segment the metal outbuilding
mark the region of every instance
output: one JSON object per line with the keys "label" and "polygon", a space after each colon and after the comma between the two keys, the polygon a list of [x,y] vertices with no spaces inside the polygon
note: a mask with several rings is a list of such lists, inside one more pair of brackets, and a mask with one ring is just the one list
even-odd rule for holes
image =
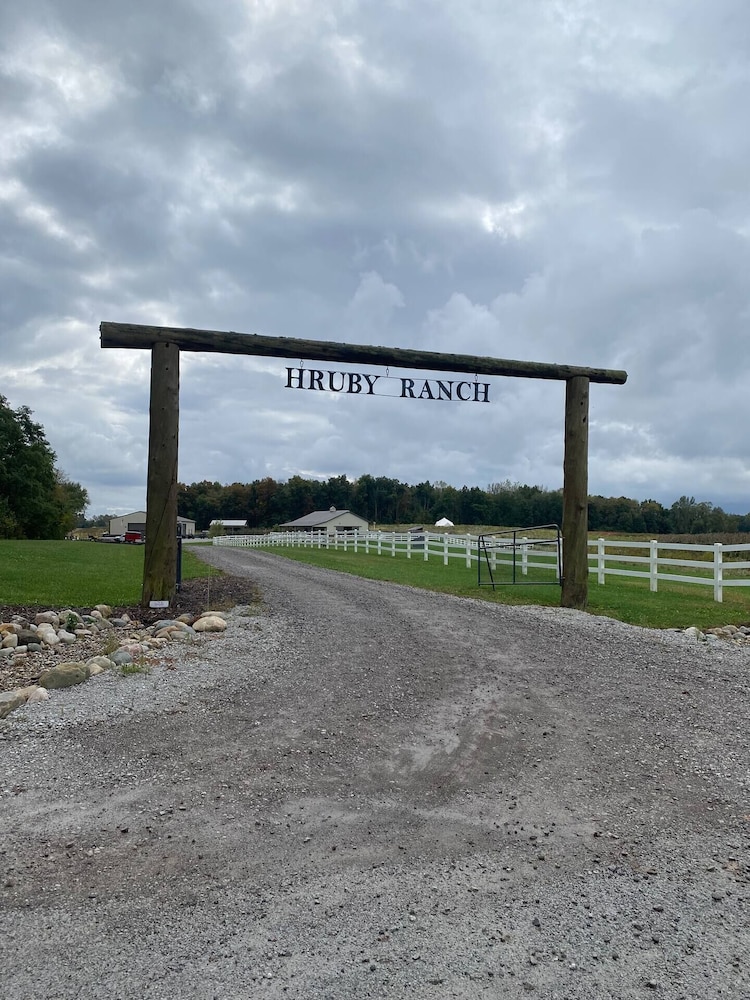
{"label": "metal outbuilding", "polygon": [[[109,523],[109,533],[113,535],[123,535],[127,532],[138,531],[145,535],[147,515],[146,511],[135,511],[124,515],[110,518]],[[183,537],[194,537],[196,528],[195,520],[179,516],[177,518],[178,529],[177,533]]]}

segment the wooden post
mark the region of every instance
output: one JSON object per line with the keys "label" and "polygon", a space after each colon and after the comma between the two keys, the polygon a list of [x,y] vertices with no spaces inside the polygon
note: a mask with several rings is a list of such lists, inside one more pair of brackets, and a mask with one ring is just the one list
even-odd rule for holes
{"label": "wooden post", "polygon": [[151,601],[172,601],[176,586],[177,533],[178,432],[179,416],[179,348],[173,343],[155,343],[152,348],[149,446],[147,478],[147,511],[142,606],[147,607]]}
{"label": "wooden post", "polygon": [[582,376],[575,376],[566,381],[563,505],[563,573],[561,606],[582,610],[586,608],[588,597],[588,443],[589,378]]}
{"label": "wooden post", "polygon": [[421,369],[479,374],[559,380],[567,380],[577,376],[585,376],[594,382],[622,384],[627,380],[627,372],[592,368],[410,350],[406,349],[314,341],[296,338],[250,335],[233,332],[211,331],[102,322],[100,326],[102,348],[151,348],[158,343],[171,343],[183,351],[212,352],[321,361]]}

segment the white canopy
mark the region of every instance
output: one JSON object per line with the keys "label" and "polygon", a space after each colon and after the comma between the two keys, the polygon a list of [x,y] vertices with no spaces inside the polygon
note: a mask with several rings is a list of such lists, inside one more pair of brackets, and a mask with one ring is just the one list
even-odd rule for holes
{"label": "white canopy", "polygon": [[443,517],[435,522],[435,526],[445,527],[454,526],[453,522],[447,518]]}

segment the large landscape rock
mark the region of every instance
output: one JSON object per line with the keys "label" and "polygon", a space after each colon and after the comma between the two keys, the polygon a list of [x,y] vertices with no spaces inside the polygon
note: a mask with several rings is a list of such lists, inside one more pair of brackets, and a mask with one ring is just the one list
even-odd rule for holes
{"label": "large landscape rock", "polygon": [[227,626],[226,621],[218,615],[214,614],[208,614],[200,617],[193,625],[194,630],[199,633],[206,632],[221,632],[225,630]]}
{"label": "large landscape rock", "polygon": [[89,670],[84,662],[66,662],[42,672],[39,683],[43,688],[50,689],[64,688],[82,683],[89,678]]}
{"label": "large landscape rock", "polygon": [[0,719],[4,718],[13,711],[25,703],[26,699],[16,691],[0,692]]}

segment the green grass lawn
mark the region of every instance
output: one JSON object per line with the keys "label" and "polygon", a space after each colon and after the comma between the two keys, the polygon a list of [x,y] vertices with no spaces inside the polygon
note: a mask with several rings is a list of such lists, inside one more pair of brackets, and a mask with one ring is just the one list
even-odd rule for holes
{"label": "green grass lawn", "polygon": [[[101,602],[117,606],[135,606],[140,604],[144,550],[142,546],[56,541],[0,541],[0,605],[34,605],[42,607],[89,607]],[[711,586],[659,583],[659,593],[651,593],[645,580],[610,577],[603,587],[589,576],[589,612],[648,627],[660,628],[750,623],[750,592],[726,587],[722,605],[714,602]],[[416,552],[410,560],[404,555],[391,556],[338,551],[273,547],[267,550],[284,557],[372,579],[379,579],[497,603],[559,606],[561,588],[554,586],[479,588],[476,565],[468,569],[462,559],[451,559],[447,568],[437,557],[425,562]],[[183,546],[183,579],[205,577],[217,572]]]}
{"label": "green grass lawn", "polygon": [[[63,541],[27,541],[1,540],[0,545],[0,605],[31,605],[51,607],[89,607],[101,602],[116,606],[135,606],[140,603],[143,571],[144,546]],[[184,545],[182,551],[182,579],[203,577],[218,572],[199,560]]]}
{"label": "green grass lawn", "polygon": [[[437,557],[425,562],[417,552],[408,560],[405,555],[380,555],[307,548],[272,547],[267,550],[283,557],[368,578],[394,582],[464,597],[470,597],[497,603],[556,606],[560,604],[560,586],[504,586],[495,588],[478,586],[476,562],[468,569],[462,559],[450,559],[447,567]],[[668,584],[660,581],[658,593],[652,593],[646,580],[610,577],[602,587],[590,574],[588,611],[592,614],[606,616],[645,627],[659,628],[712,627],[717,625],[750,623],[750,588],[743,593],[739,588],[725,588],[723,603],[714,602],[712,588],[704,585]]]}

